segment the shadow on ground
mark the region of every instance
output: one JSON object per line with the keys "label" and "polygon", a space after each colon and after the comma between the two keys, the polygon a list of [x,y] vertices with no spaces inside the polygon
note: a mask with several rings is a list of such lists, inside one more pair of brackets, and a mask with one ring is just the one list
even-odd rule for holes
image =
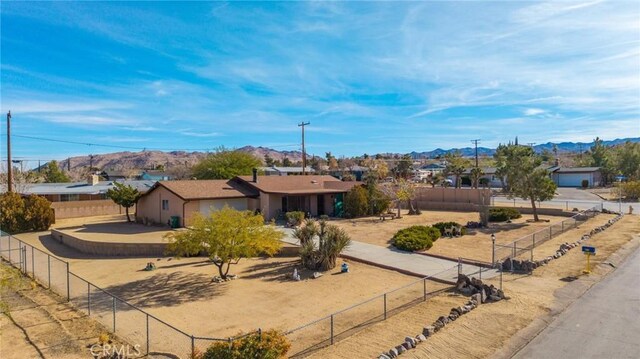
{"label": "shadow on ground", "polygon": [[[156,307],[168,307],[180,305],[189,302],[208,300],[216,296],[223,295],[226,291],[229,283],[213,283],[211,279],[214,273],[209,274],[201,274],[182,272],[163,273],[160,270],[150,277],[126,283],[109,286],[102,289],[135,305],[147,308]],[[113,305],[109,297],[96,289],[92,296],[92,306],[109,310]],[[134,309],[127,306],[119,309]]]}

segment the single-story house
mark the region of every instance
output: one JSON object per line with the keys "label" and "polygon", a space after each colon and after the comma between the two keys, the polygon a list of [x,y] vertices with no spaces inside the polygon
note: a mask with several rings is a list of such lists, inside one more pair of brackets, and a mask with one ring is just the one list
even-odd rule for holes
{"label": "single-story house", "polygon": [[253,176],[238,176],[230,180],[198,180],[164,181],[157,182],[138,202],[136,216],[139,221],[166,224],[172,216],[179,216],[181,226],[189,225],[196,212],[207,216],[212,211],[227,205],[238,210],[250,210],[262,213],[266,220],[279,219],[288,211],[303,211],[312,216],[327,215],[342,216],[344,194],[361,182],[343,182],[331,176],[322,175],[290,176]]}
{"label": "single-story house", "polygon": [[[106,197],[107,191],[114,187],[114,181],[99,181],[97,175],[91,175],[87,182],[59,183],[39,183],[21,184],[16,187],[16,191],[24,195],[29,195],[33,194],[41,196],[52,202],[51,206],[54,210],[56,220],[60,219],[104,215],[124,214],[124,209]],[[154,185],[155,181],[132,181],[122,180],[117,182],[126,184],[134,187],[144,194]]]}
{"label": "single-story house", "polygon": [[582,187],[582,183],[585,179],[588,183],[588,187],[597,187],[602,185],[602,174],[599,167],[557,167],[550,170],[552,180],[556,183],[558,187]]}
{"label": "single-story house", "polygon": [[[485,167],[481,168],[484,174],[480,178],[481,188],[483,183],[486,183],[486,186],[492,188],[499,187],[503,186],[499,176],[496,176],[496,167]],[[464,172],[463,172],[461,176],[462,180],[466,182],[471,183],[471,172],[473,168],[466,168]],[[450,179],[455,180],[455,176],[449,176]]]}
{"label": "single-story house", "polygon": [[[25,195],[35,194],[46,198],[51,202],[87,201],[98,200],[103,200],[107,199],[106,192],[110,189],[114,187],[114,181],[99,181],[97,175],[93,175],[85,182],[53,183],[29,183],[18,186],[17,191]],[[154,184],[154,181],[133,180],[119,180],[118,183],[123,183],[132,186],[142,193],[146,193]]]}
{"label": "single-story house", "polygon": [[143,180],[160,181],[173,180],[172,175],[164,171],[156,170],[146,170],[147,171],[143,171],[140,177]]}
{"label": "single-story house", "polygon": [[[273,166],[271,167],[261,167],[260,170],[267,176],[277,176],[298,175],[303,175],[303,167],[283,167]],[[308,166],[306,166],[305,170],[306,174],[311,174],[316,173],[314,169]]]}

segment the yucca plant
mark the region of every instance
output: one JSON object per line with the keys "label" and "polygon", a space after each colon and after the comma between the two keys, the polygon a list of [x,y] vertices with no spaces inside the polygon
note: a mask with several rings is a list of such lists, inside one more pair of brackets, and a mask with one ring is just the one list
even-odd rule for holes
{"label": "yucca plant", "polygon": [[[311,220],[307,220],[304,225],[293,232],[294,237],[301,241],[301,247],[299,253],[303,266],[308,269],[325,271],[332,269],[336,266],[337,257],[350,243],[350,238],[346,232],[334,225],[329,225],[325,219],[321,219],[318,226],[316,221]],[[318,244],[313,240],[318,236]]]}

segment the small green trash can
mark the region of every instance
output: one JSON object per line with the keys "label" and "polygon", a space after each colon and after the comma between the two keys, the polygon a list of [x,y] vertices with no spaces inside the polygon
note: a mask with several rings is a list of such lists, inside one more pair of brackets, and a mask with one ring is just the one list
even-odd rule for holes
{"label": "small green trash can", "polygon": [[173,228],[179,228],[180,226],[180,217],[178,216],[171,216],[170,219],[170,227]]}

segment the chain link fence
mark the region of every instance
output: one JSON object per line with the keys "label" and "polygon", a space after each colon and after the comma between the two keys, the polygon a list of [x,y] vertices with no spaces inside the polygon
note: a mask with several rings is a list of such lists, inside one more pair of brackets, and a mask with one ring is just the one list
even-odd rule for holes
{"label": "chain link fence", "polygon": [[141,353],[151,357],[155,355],[163,357],[179,357],[183,358],[194,357],[196,353],[205,351],[208,346],[215,342],[225,342],[229,343],[255,333],[251,332],[235,338],[217,338],[195,337],[171,325],[69,271],[69,263],[38,249],[0,230],[0,257],[23,273],[68,301],[79,310],[103,325],[106,329],[111,331],[132,345],[136,346]]}
{"label": "chain link fence", "polygon": [[441,278],[456,278],[459,269],[457,265],[438,273],[419,279],[404,286],[374,297],[306,324],[287,331],[286,334],[292,344],[290,357],[295,358],[303,357],[317,350],[330,345],[357,332],[374,323],[382,321],[395,314],[411,306],[424,301],[436,294],[452,287],[451,282],[442,280]]}
{"label": "chain link fence", "polygon": [[493,251],[494,265],[502,262],[510,258],[514,259],[519,256],[529,252],[532,261],[534,257],[534,249],[549,240],[567,231],[575,228],[601,213],[602,209],[602,203],[593,207],[575,214],[575,215],[560,222],[554,223],[547,227],[518,239],[508,244],[493,244]]}

